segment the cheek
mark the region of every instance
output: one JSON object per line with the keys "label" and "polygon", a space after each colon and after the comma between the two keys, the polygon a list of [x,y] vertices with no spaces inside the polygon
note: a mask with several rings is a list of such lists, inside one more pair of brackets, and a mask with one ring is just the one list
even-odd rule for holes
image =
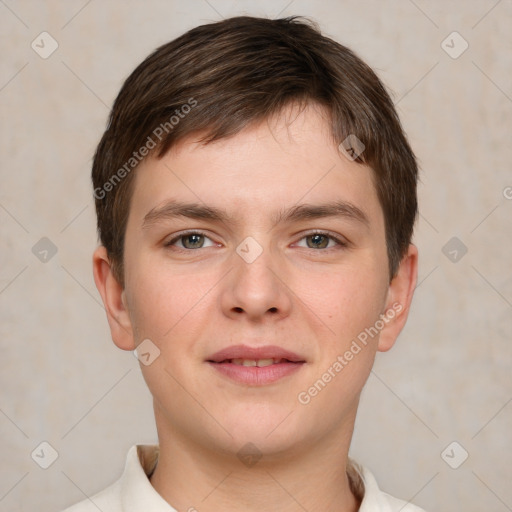
{"label": "cheek", "polygon": [[140,335],[154,340],[158,345],[162,345],[169,339],[176,338],[176,334],[185,332],[192,333],[208,303],[209,293],[216,281],[214,274],[197,274],[169,268],[164,265],[157,265],[153,262],[145,262],[141,261],[134,271],[130,273],[126,288],[130,290],[130,299],[132,321]]}
{"label": "cheek", "polygon": [[313,417],[323,416],[326,422],[331,421],[335,424],[350,415],[350,411],[355,410],[360,393],[370,373],[376,353],[378,337],[370,329],[379,319],[383,303],[384,289],[378,284],[382,281],[377,273],[359,271],[358,275],[355,270],[351,273],[339,275],[330,274],[328,279],[315,280],[320,286],[303,290],[302,298],[314,314],[310,315],[311,321],[317,323],[316,334],[322,329],[323,334],[318,345],[319,349],[314,366],[303,388],[299,390],[297,397],[299,403],[311,408]]}
{"label": "cheek", "polygon": [[[336,348],[339,349],[366,328],[374,324],[382,310],[386,290],[381,274],[369,266],[355,266],[336,272],[326,272],[310,276],[308,280],[297,278],[297,295],[308,307],[330,332],[333,342],[336,342]],[[341,341],[343,345],[339,345]]]}

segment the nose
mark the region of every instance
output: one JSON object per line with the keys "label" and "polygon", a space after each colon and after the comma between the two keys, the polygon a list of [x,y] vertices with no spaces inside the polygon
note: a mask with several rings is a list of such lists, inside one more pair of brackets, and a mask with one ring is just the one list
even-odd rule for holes
{"label": "nose", "polygon": [[221,301],[221,306],[225,315],[238,319],[244,317],[253,322],[263,322],[267,319],[279,320],[286,317],[291,313],[293,293],[286,281],[283,265],[279,265],[278,258],[272,255],[270,249],[263,249],[260,255],[252,261],[243,257],[243,253],[233,253],[232,259],[233,269],[228,274],[223,282],[223,287]]}

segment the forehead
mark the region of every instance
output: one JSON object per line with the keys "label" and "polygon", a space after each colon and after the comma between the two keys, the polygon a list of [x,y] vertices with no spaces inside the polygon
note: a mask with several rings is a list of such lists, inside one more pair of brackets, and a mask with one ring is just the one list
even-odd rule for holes
{"label": "forehead", "polygon": [[285,208],[302,203],[316,204],[343,200],[359,207],[374,223],[382,222],[382,213],[376,194],[373,172],[369,167],[351,161],[342,154],[332,137],[328,114],[315,104],[302,109],[291,106],[277,115],[250,126],[235,135],[205,144],[197,143],[197,137],[189,137],[176,144],[160,159],[151,157],[142,162],[135,172],[130,216],[134,215],[140,221],[151,210],[172,198],[222,208],[238,218],[249,216],[263,218],[266,214],[273,219]]}

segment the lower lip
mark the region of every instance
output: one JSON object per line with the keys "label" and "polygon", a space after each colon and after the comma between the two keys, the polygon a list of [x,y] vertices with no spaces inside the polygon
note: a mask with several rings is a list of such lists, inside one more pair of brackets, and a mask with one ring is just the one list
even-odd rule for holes
{"label": "lower lip", "polygon": [[217,363],[209,362],[210,366],[233,380],[237,382],[254,386],[261,386],[275,382],[298,371],[302,367],[304,363],[278,363],[263,367],[238,365],[230,363]]}

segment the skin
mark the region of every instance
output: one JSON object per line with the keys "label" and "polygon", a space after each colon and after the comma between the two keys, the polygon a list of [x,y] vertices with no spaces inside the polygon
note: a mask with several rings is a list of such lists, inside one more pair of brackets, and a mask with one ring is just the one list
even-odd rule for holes
{"label": "skin", "polygon": [[[313,104],[300,111],[291,106],[281,115],[250,127],[232,137],[202,146],[190,138],[171,149],[162,159],[147,158],[137,170],[126,233],[124,290],[114,278],[105,248],[100,246],[93,255],[94,278],[105,306],[113,340],[120,349],[133,350],[143,339],[150,339],[161,353],[149,366],[140,366],[153,398],[161,453],[151,484],[176,510],[225,511],[357,511],[359,502],[350,491],[345,469],[360,393],[368,377],[376,352],[390,350],[406,321],[417,278],[417,248],[411,244],[391,284],[389,279],[383,213],[376,194],[372,169],[347,159],[332,140],[325,112]],[[249,386],[229,380],[205,362],[213,353],[236,343],[254,346],[277,345],[300,355],[306,362],[296,373],[265,386]],[[308,390],[349,347],[354,339],[398,303],[400,310],[307,405],[299,402],[298,393]],[[367,216],[368,224],[342,215],[275,222],[278,213],[300,204],[317,205],[342,200],[358,207]],[[196,203],[225,210],[226,220],[168,217],[141,227],[146,214],[170,200]],[[257,241],[263,253],[249,264],[235,250],[248,235]],[[254,445],[263,457],[250,468],[236,454],[247,443]],[[182,230],[198,230],[208,238],[178,238]],[[345,242],[346,246],[313,234],[326,231]]]}

